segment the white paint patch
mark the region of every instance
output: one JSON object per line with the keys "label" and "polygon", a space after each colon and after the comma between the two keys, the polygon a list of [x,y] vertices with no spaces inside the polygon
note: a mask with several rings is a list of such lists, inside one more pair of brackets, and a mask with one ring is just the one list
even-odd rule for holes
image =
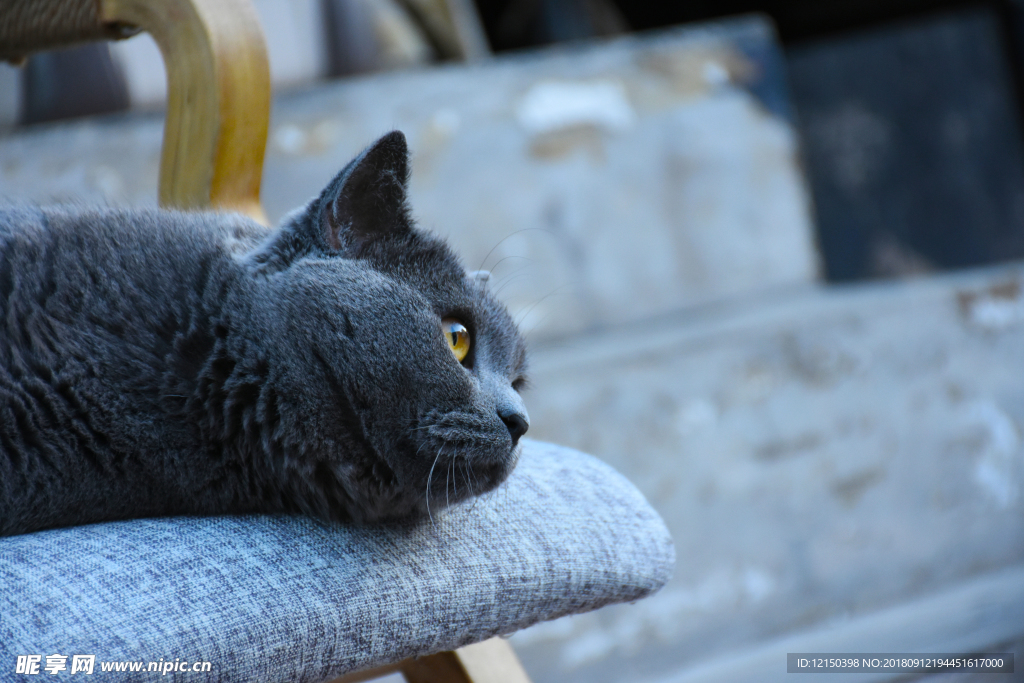
{"label": "white paint patch", "polygon": [[703,64],[702,71],[702,77],[707,84],[713,87],[720,87],[729,84],[731,80],[730,74],[727,68],[717,61],[709,60]]}
{"label": "white paint patch", "polygon": [[270,139],[277,150],[288,155],[317,154],[327,151],[336,143],[341,133],[341,127],[336,120],[326,119],[305,126],[289,123],[276,127]]}
{"label": "white paint patch", "polygon": [[776,589],[776,585],[774,579],[768,574],[761,570],[754,568],[746,568],[743,573],[743,587],[747,598],[753,603],[759,603],[774,593]]}
{"label": "white paint patch", "polygon": [[98,190],[104,198],[110,201],[122,201],[125,194],[125,185],[119,172],[115,169],[105,165],[96,165],[88,173],[89,180],[94,188]]}
{"label": "white paint patch", "polygon": [[518,121],[523,128],[534,135],[577,126],[593,126],[613,131],[625,130],[633,126],[636,116],[622,83],[609,80],[595,80],[586,82],[554,81],[540,82],[531,87],[520,103],[517,112]]}
{"label": "white paint patch", "polygon": [[685,402],[678,410],[675,422],[676,428],[680,435],[687,436],[714,425],[718,421],[719,411],[715,403],[707,399],[697,398]]}
{"label": "white paint patch", "polygon": [[436,111],[431,118],[431,124],[438,133],[444,136],[449,137],[455,134],[461,126],[462,122],[460,114],[455,109],[443,108]]}
{"label": "white paint patch", "polygon": [[987,459],[979,461],[975,469],[975,480],[997,503],[1003,509],[1007,508],[1016,500],[1018,492],[1016,487],[1000,464]]}
{"label": "white paint patch", "polygon": [[292,124],[285,124],[278,127],[274,132],[273,137],[273,141],[276,147],[281,151],[287,154],[300,154],[306,146],[307,142],[307,135],[299,126]]}
{"label": "white paint patch", "polygon": [[972,323],[982,328],[992,331],[1002,331],[1024,321],[1024,298],[1012,298],[984,296],[980,297],[971,304],[969,311],[969,318]]}
{"label": "white paint patch", "polygon": [[1010,507],[1019,497],[1019,481],[1021,469],[1021,438],[1016,423],[990,398],[973,402],[968,409],[969,419],[984,430],[986,438],[980,457],[975,467],[974,476],[975,482],[1003,509]]}

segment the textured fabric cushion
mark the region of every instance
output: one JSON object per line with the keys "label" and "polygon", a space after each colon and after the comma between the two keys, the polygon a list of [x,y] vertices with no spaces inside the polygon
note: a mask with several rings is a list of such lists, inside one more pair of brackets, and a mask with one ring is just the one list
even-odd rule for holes
{"label": "textured fabric cushion", "polygon": [[99,0],[1,0],[0,5],[0,59],[20,57],[32,52],[61,47],[80,42],[99,40],[110,40],[127,37],[135,32],[118,26],[106,24],[101,21]]}
{"label": "textured fabric cushion", "polygon": [[[56,530],[0,539],[0,681],[14,674],[17,655],[68,656],[67,669],[51,679],[70,674],[73,655],[95,655],[97,674],[102,661],[211,661],[209,674],[180,674],[184,680],[323,681],[339,674],[448,649],[514,631],[539,621],[644,597],[667,582],[674,562],[674,548],[663,522],[632,485],[607,465],[571,449],[525,440],[521,462],[506,484],[491,493],[413,527],[363,528],[324,525],[308,519],[277,516],[149,519]],[[102,680],[137,680],[148,676],[122,672]]]}

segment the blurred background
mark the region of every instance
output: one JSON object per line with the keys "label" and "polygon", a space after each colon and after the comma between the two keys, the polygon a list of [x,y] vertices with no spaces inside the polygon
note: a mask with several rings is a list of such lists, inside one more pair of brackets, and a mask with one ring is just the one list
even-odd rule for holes
{"label": "blurred background", "polygon": [[[470,269],[492,269],[492,286],[517,318],[532,345],[531,436],[592,452],[626,474],[664,516],[675,538],[679,560],[671,584],[649,600],[543,624],[511,636],[534,682],[764,681],[784,678],[787,652],[1009,652],[1024,653],[1024,146],[1024,2],[733,0],[678,2],[586,0],[254,0],[266,33],[275,93],[261,197],[272,222],[316,193],[358,151],[388,129],[403,129],[414,152],[411,205],[421,224],[449,238]],[[165,84],[156,44],[145,34],[123,41],[38,54],[19,67],[0,63],[0,198],[155,206]],[[1024,680],[1019,674],[932,674],[927,682]]]}

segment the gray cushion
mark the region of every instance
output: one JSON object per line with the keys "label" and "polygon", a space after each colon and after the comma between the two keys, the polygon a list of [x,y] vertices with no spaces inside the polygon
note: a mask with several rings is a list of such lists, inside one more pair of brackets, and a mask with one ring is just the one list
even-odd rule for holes
{"label": "gray cushion", "polygon": [[[339,674],[448,649],[520,629],[538,621],[644,597],[667,582],[674,562],[674,546],[661,519],[629,481],[593,457],[565,448],[525,440],[521,462],[504,487],[414,527],[362,528],[326,525],[304,518],[279,516],[149,519],[70,528],[0,539],[0,680],[13,675],[17,655],[69,655],[66,670],[47,680],[69,675],[73,654],[96,655],[96,673],[104,660],[204,660],[213,663],[209,674],[182,673],[182,679],[323,681]],[[148,680],[153,675],[122,673],[102,680]]]}

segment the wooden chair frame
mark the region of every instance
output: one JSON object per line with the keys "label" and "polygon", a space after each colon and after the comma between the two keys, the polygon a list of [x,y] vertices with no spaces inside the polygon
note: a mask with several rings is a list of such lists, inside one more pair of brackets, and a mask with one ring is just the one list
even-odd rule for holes
{"label": "wooden chair frame", "polygon": [[100,0],[100,15],[103,22],[133,25],[150,33],[159,46],[166,66],[168,85],[167,111],[160,169],[159,203],[163,206],[186,209],[210,207],[243,212],[266,224],[259,198],[263,161],[269,123],[270,97],[270,75],[265,43],[256,13],[248,0]]}
{"label": "wooden chair frame", "polygon": [[512,647],[503,638],[493,638],[486,641],[462,647],[456,650],[405,660],[396,664],[349,674],[333,680],[329,683],[359,683],[372,680],[391,673],[400,672],[408,683],[530,683],[530,679],[521,665]]}

